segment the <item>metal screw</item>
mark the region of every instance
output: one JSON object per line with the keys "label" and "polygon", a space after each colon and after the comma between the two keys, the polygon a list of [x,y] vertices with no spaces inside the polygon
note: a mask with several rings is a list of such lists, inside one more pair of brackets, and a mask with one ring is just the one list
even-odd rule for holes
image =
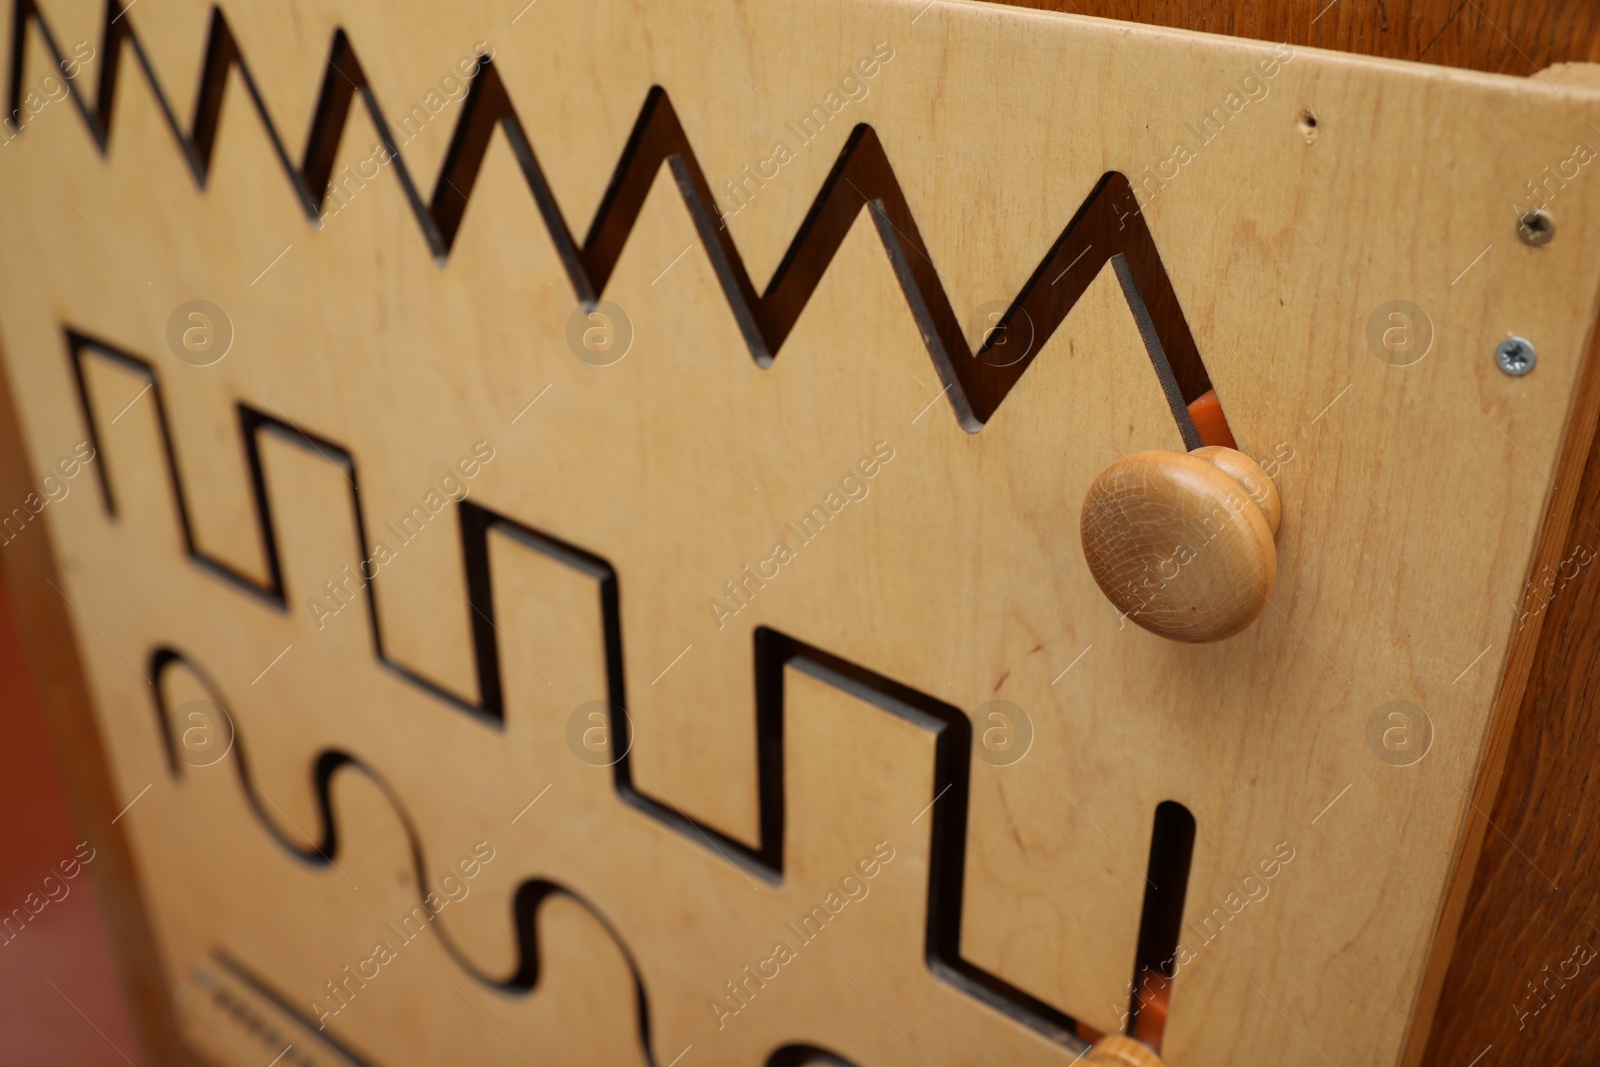
{"label": "metal screw", "polygon": [[1552,215],[1542,207],[1526,211],[1518,218],[1517,234],[1525,244],[1537,247],[1548,243],[1555,236],[1555,223]]}
{"label": "metal screw", "polygon": [[1513,336],[1501,341],[1495,349],[1495,356],[1498,367],[1506,374],[1519,377],[1527,374],[1534,368],[1537,357],[1534,345],[1524,338]]}

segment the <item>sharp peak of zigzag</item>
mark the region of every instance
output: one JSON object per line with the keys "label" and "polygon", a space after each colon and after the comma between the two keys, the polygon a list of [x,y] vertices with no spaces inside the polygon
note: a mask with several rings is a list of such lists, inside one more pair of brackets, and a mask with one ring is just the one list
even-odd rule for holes
{"label": "sharp peak of zigzag", "polygon": [[[336,157],[355,102],[360,98],[376,127],[426,243],[441,264],[448,258],[469,206],[471,193],[497,128],[507,139],[580,303],[591,305],[602,295],[660,169],[670,168],[753,359],[769,366],[815,291],[857,216],[870,215],[961,426],[978,433],[1104,266],[1113,265],[1166,399],[1188,447],[1200,444],[1186,405],[1209,389],[1209,376],[1129,180],[1117,171],[1105,174],[1080,204],[1027,282],[973,352],[878,133],[864,124],[853,129],[765,290],[757,293],[665,87],[649,89],[585,238],[579,243],[560,209],[498,70],[486,55],[477,63],[431,197],[424,201],[345,32],[337,29],[300,164],[294,164],[221,8],[214,5],[190,129],[185,133],[120,0],[107,0],[99,81],[93,107],[69,80],[67,90],[103,155],[126,43],[202,188],[209,172],[230,71],[236,69],[286,175],[311,219],[321,218]],[[13,109],[20,94],[27,29],[36,26],[58,63],[62,54],[36,0],[14,0],[10,92]],[[1005,362],[994,349],[1006,328],[1025,321],[1033,340],[1021,358]]]}

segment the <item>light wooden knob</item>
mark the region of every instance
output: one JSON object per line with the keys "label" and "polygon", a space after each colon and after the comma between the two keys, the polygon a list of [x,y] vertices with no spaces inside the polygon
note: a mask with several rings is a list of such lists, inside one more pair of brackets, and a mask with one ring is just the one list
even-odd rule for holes
{"label": "light wooden knob", "polygon": [[1090,1050],[1081,1062],[1092,1067],[1165,1067],[1163,1060],[1147,1046],[1131,1038],[1120,1035],[1108,1035],[1100,1039]]}
{"label": "light wooden knob", "polygon": [[1239,633],[1262,614],[1276,579],[1275,534],[1282,511],[1275,485],[1256,462],[1234,449],[1211,445],[1188,453],[1149,451],[1126,456],[1098,475],[1087,493],[1081,515],[1082,543],[1091,574],[1110,601],[1132,621],[1159,636],[1187,642],[1216,641]]}

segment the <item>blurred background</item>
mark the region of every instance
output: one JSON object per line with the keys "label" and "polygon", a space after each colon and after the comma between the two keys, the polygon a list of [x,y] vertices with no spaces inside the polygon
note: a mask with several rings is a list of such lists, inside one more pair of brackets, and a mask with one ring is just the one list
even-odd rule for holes
{"label": "blurred background", "polygon": [[[144,1063],[131,1014],[116,975],[107,927],[95,890],[92,869],[70,881],[66,897],[48,903],[20,929],[0,927],[0,1064],[33,1067],[95,1067]],[[0,824],[0,920],[23,908],[30,892],[45,900],[41,882],[83,841],[76,833],[9,598],[5,560],[0,560],[0,795],[0,810],[8,814]]]}

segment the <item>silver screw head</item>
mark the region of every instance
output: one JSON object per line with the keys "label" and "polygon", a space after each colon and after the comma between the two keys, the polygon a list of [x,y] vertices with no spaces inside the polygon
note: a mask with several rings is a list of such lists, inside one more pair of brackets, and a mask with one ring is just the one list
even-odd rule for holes
{"label": "silver screw head", "polygon": [[1525,211],[1518,219],[1517,231],[1520,238],[1525,244],[1537,247],[1548,243],[1555,236],[1555,223],[1552,215],[1542,207]]}
{"label": "silver screw head", "polygon": [[1524,338],[1513,336],[1500,341],[1495,350],[1496,363],[1503,372],[1509,375],[1519,377],[1527,374],[1534,368],[1537,358],[1536,351],[1531,342]]}

